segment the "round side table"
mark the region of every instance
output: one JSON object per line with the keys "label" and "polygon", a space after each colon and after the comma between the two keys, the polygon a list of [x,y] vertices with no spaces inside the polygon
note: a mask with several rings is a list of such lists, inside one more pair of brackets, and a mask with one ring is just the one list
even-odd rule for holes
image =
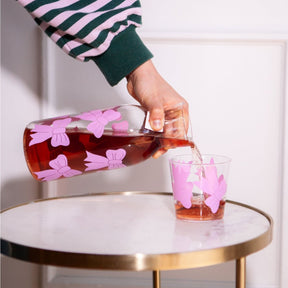
{"label": "round side table", "polygon": [[193,268],[213,265],[232,260],[236,260],[236,288],[246,288],[245,274],[246,256],[265,248],[272,240],[272,230],[273,222],[270,216],[256,208],[232,201],[227,201],[225,207],[225,215],[223,219],[204,222],[187,222],[176,219],[174,210],[173,197],[171,193],[129,192],[120,193],[99,193],[91,195],[45,199],[25,204],[5,210],[1,212],[2,233],[1,238],[1,253],[8,256],[22,260],[40,264],[79,268],[140,271],[147,270],[153,271],[153,288],[160,288],[160,271]]}

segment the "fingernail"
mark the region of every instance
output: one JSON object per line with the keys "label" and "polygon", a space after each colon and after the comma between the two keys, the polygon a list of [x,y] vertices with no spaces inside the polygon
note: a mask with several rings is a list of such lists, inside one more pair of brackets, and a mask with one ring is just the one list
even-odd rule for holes
{"label": "fingernail", "polygon": [[155,120],[154,119],[153,124],[154,129],[157,129],[158,130],[162,128],[161,121],[162,120]]}

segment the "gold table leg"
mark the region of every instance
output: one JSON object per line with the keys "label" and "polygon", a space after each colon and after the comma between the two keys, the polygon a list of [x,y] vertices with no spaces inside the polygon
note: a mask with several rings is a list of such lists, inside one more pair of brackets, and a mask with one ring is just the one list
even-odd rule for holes
{"label": "gold table leg", "polygon": [[153,288],[158,288],[162,287],[160,285],[160,272],[159,270],[155,270],[154,272],[153,270]]}
{"label": "gold table leg", "polygon": [[246,286],[246,257],[243,257],[236,260],[236,288],[245,288]]}

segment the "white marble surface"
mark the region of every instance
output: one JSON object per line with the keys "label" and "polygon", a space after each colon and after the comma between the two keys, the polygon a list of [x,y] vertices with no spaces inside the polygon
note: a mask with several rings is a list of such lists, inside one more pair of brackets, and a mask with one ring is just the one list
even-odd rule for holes
{"label": "white marble surface", "polygon": [[113,194],[109,195],[99,195],[67,198],[36,202],[17,207],[6,211],[1,214],[2,234],[0,238],[26,246],[57,251],[94,254],[107,254],[126,255],[139,253],[150,254],[161,254],[185,252],[227,246],[246,241],[257,237],[269,229],[269,221],[262,215],[250,209],[228,203],[226,205],[224,219],[205,222],[184,222],[175,218],[172,196],[150,194],[118,195]]}

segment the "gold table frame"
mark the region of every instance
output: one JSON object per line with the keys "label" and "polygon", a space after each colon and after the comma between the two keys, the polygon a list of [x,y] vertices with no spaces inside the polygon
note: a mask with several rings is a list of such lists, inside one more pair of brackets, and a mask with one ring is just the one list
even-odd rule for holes
{"label": "gold table frame", "polygon": [[[266,218],[269,223],[269,229],[257,237],[234,245],[205,250],[196,251],[181,253],[157,254],[143,254],[139,253],[132,255],[111,255],[78,253],[57,251],[41,249],[27,246],[16,243],[1,238],[1,254],[18,259],[39,264],[75,268],[107,270],[116,270],[139,271],[149,270],[153,272],[153,288],[161,288],[160,277],[160,270],[175,270],[196,268],[214,265],[233,260],[236,260],[236,288],[246,288],[246,256],[256,252],[266,247],[272,241],[273,219],[266,213],[258,209],[248,205],[233,201],[227,200],[229,204],[241,206],[247,209],[253,210]],[[159,195],[172,196],[172,193],[158,192],[112,192],[110,193],[101,193],[85,195],[80,195],[56,198],[42,199],[33,202],[39,202],[65,198],[78,197],[106,195],[116,195],[155,194]],[[9,210],[25,205],[29,205],[29,203],[26,203],[1,211],[1,214]]]}

